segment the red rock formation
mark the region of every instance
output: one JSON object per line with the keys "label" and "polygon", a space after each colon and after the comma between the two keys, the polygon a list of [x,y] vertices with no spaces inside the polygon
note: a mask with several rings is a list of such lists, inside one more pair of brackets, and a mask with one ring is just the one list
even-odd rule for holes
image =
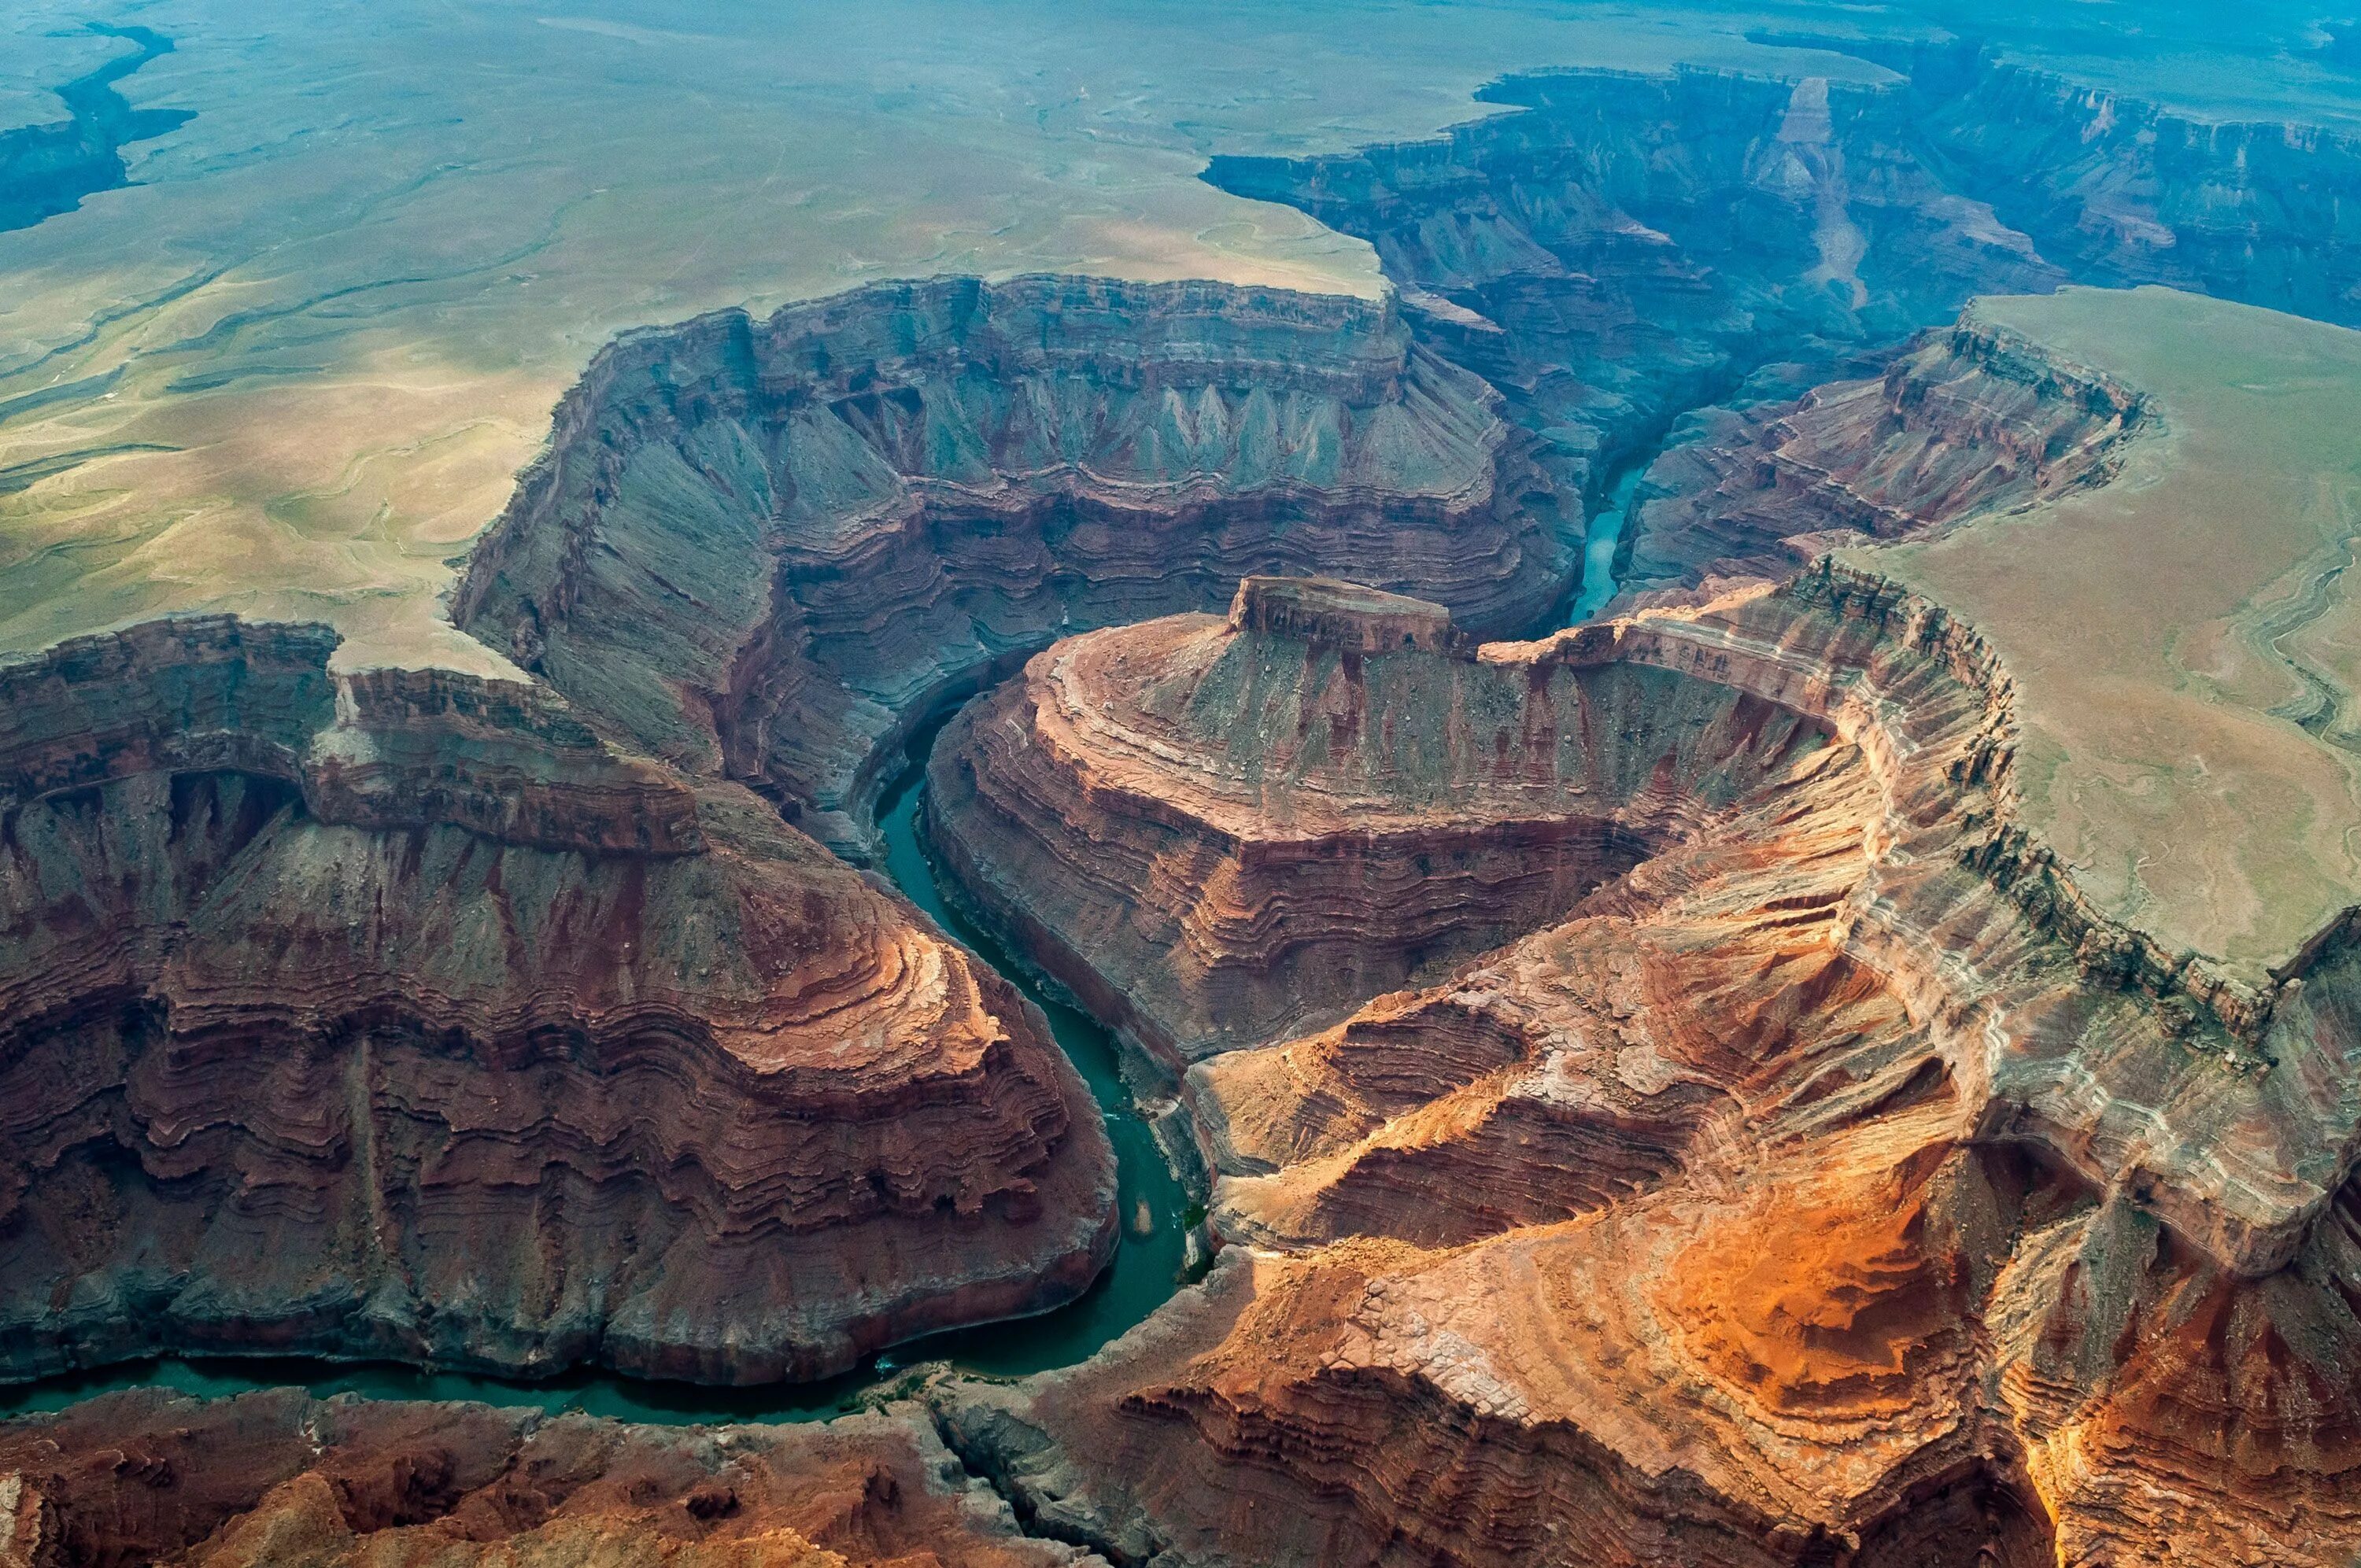
{"label": "red rock formation", "polygon": [[838,846],[864,845],[868,802],[936,701],[1071,630],[1222,605],[1246,573],[1338,571],[1419,589],[1492,631],[1527,627],[1563,594],[1572,565],[1555,531],[1556,499],[1482,381],[1416,344],[1391,305],[1200,283],[1139,287],[1104,280],[1035,278],[988,286],[968,279],[878,287],[783,311],[762,323],[733,313],[625,338],[604,352],[558,411],[552,447],[476,553],[454,610],[460,625],[542,674],[588,712],[683,768],[752,783]]}
{"label": "red rock formation", "polygon": [[126,1568],[156,1563],[189,1568],[445,1564],[664,1563],[682,1568],[1046,1568],[1083,1560],[1071,1548],[1022,1538],[1004,1502],[963,1474],[926,1419],[907,1406],[814,1427],[656,1428],[461,1405],[318,1400],[287,1389],[206,1403],[151,1391],[109,1396],[59,1415],[0,1426],[0,1563],[13,1568]]}
{"label": "red rock formation", "polygon": [[2136,393],[1976,321],[1972,312],[1960,325],[1927,334],[1894,358],[1879,378],[1831,382],[1791,404],[1712,412],[1650,467],[1627,522],[1617,607],[1701,601],[1746,580],[1780,580],[1833,544],[1929,532],[1982,511],[2021,508],[2111,476],[2118,444],[2145,417]]}
{"label": "red rock formation", "polygon": [[542,1374],[584,1359],[651,1375],[730,1381],[817,1376],[909,1334],[1053,1305],[1087,1286],[1113,1245],[1113,1158],[1086,1091],[1038,1020],[1004,981],[734,785],[698,784],[606,749],[546,692],[442,674],[329,676],[330,633],[215,619],[138,627],[0,670],[0,1368],[18,1376],[170,1347],[376,1355]]}
{"label": "red rock formation", "polygon": [[[1788,587],[1481,651],[1490,665],[1661,668],[1814,718],[1833,739],[1548,926],[1430,988],[1379,999],[1329,1032],[1199,1063],[1186,1087],[1217,1182],[1214,1224],[1234,1242],[1203,1293],[1092,1364],[1016,1390],[944,1387],[936,1398],[959,1446],[1053,1528],[1137,1555],[1159,1546],[1191,1561],[1908,1565],[2135,1562],[2344,1563],[2361,1547],[2361,1201],[2345,1178],[2361,1073],[2350,943],[2325,943],[2303,983],[2258,999],[2097,920],[2052,865],[2032,884],[1986,848],[2014,836],[2014,723],[2006,675],[1972,631],[1887,585],[1821,565]],[[1185,620],[1160,633],[1169,647],[1204,632]]]}
{"label": "red rock formation", "polygon": [[1037,962],[1171,1066],[1340,1017],[1367,998],[1437,971],[1544,922],[1819,741],[1819,727],[1739,693],[1653,668],[1490,660],[1455,632],[1440,607],[1323,581],[1247,578],[1227,620],[1185,617],[1062,642],[946,730],[929,773],[928,830],[953,881]]}

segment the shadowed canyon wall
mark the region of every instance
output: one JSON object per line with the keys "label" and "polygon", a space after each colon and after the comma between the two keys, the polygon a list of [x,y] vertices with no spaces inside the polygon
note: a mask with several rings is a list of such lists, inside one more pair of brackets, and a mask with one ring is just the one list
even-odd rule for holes
{"label": "shadowed canyon wall", "polygon": [[911,1333],[1055,1304],[1087,1286],[1113,1244],[1113,1161],[1088,1095],[1034,1014],[1004,981],[733,785],[699,784],[609,751],[546,690],[432,672],[329,676],[333,632],[215,619],[154,623],[0,669],[0,1371],[17,1376],[170,1349],[306,1351],[544,1374],[587,1359],[644,1374],[729,1382],[822,1375]]}

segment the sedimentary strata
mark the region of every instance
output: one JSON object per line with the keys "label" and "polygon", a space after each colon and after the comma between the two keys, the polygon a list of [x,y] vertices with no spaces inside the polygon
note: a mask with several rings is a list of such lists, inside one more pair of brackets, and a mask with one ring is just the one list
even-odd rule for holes
{"label": "sedimentary strata", "polygon": [[1650,467],[1627,520],[1618,607],[1699,598],[1748,580],[1782,580],[1828,547],[1919,535],[1984,511],[2017,509],[2112,477],[2120,444],[2148,421],[2140,395],[2105,376],[2070,364],[1972,313],[1957,325],[1923,334],[1873,378],[1831,382],[1790,403],[1706,411]]}
{"label": "sedimentary strata", "polygon": [[1582,70],[1510,77],[1479,95],[1510,110],[1428,139],[1307,159],[1215,158],[1205,177],[1225,191],[1293,205],[1372,244],[1427,343],[1490,380],[1558,483],[1599,503],[1625,466],[1646,461],[1691,410],[1787,403],[1813,386],[1877,376],[1894,345],[1953,320],[1972,295],[2048,291],[2062,283],[2159,283],[2337,322],[2361,322],[2361,255],[2334,216],[2361,187],[2361,142],[2311,126],[2210,124],[1991,57],[1972,44],[1919,47],[1818,38],[1812,45],[1870,57],[1903,78],[1882,87],[1812,79],[1792,83],[1692,68],[1657,75]]}
{"label": "sedimentary strata", "polygon": [[171,1348],[384,1356],[535,1374],[587,1360],[646,1374],[723,1381],[820,1375],[910,1333],[1053,1305],[1085,1287],[1113,1245],[1113,1159],[1086,1092],[1043,1026],[1006,983],[741,790],[612,752],[546,690],[427,671],[330,675],[331,631],[215,618],[152,623],[0,668],[0,1374],[20,1376]]}
{"label": "sedimentary strata", "polygon": [[1203,1294],[1093,1363],[1016,1391],[946,1387],[936,1396],[957,1443],[1037,1513],[1077,1538],[1192,1562],[1948,1563],[2150,1561],[2343,1563],[2361,1543],[2361,1237],[2346,1167],[2361,1092],[2350,948],[2325,943],[2302,983],[2259,1000],[2197,961],[2167,961],[2077,901],[2060,867],[2028,881],[1994,848],[2015,841],[2015,734],[2007,674],[1972,630],[1886,582],[1822,565],[1789,586],[1481,651],[1507,668],[1666,669],[1817,721],[1830,738],[1551,924],[1432,986],[1380,998],[1331,1030],[1198,1063],[1183,1089],[1217,1178],[1214,1224],[1233,1244]]}
{"label": "sedimentary strata", "polygon": [[944,696],[1069,630],[1222,605],[1244,574],[1345,570],[1379,584],[1416,584],[1478,628],[1525,627],[1563,594],[1572,567],[1557,532],[1557,499],[1482,381],[1419,345],[1391,305],[1197,283],[1151,286],[1036,277],[992,286],[965,279],[872,288],[753,321],[735,313],[628,337],[605,351],[558,411],[551,448],[476,554],[455,609],[457,621],[645,747],[691,772],[747,781],[839,846],[863,843],[866,806],[906,735]]}
{"label": "sedimentary strata", "polygon": [[663,1563],[692,1568],[835,1568],[885,1563],[944,1568],[1044,1568],[1094,1560],[1066,1545],[1022,1538],[1005,1503],[963,1472],[925,1417],[908,1406],[810,1427],[659,1428],[464,1405],[311,1399],[291,1388],[208,1403],[153,1391],[115,1395],[59,1415],[0,1425],[0,1561],[15,1568],[129,1568],[156,1563],[183,1568],[283,1568],[287,1565]]}
{"label": "sedimentary strata", "polygon": [[1328,581],[1254,577],[1241,584],[1228,619],[1189,618],[1099,632],[1060,643],[947,729],[929,772],[928,832],[953,880],[1032,959],[1171,1066],[1338,1018],[1369,997],[1437,972],[1565,914],[1584,895],[1774,773],[1825,736],[1818,725],[1729,687],[1633,664],[1505,663],[1485,657],[1441,607]]}

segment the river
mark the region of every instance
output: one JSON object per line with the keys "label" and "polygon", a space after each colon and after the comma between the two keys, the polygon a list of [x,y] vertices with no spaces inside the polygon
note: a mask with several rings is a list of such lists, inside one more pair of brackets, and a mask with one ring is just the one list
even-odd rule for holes
{"label": "river", "polygon": [[1623,465],[1609,493],[1606,507],[1588,521],[1586,535],[1584,568],[1580,590],[1571,611],[1570,624],[1580,624],[1598,613],[1616,594],[1618,585],[1615,559],[1638,488],[1661,448],[1654,448]]}

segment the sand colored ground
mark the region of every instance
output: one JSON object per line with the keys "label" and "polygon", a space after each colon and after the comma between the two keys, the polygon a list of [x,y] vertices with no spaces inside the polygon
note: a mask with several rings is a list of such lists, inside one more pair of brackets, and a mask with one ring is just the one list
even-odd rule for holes
{"label": "sand colored ground", "polygon": [[2079,883],[2109,912],[2249,975],[2280,963],[2361,893],[2361,612],[2353,567],[2361,522],[2361,333],[2160,290],[2070,290],[2051,298],[1985,301],[1981,314],[2147,393],[2157,427],[2129,445],[2117,480],[2017,515],[1987,517],[1934,543],[1854,553],[1856,562],[1902,579],[1971,620],[1994,641],[2018,685],[2027,819],[2072,867]]}

